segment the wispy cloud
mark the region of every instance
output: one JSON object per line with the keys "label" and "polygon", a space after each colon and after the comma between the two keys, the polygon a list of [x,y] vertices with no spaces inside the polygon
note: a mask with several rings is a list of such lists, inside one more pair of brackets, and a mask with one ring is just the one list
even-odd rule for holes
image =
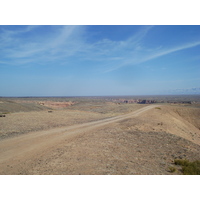
{"label": "wispy cloud", "polygon": [[131,37],[126,40],[120,41],[116,41],[110,40],[105,38],[94,43],[88,43],[82,35],[84,35],[85,28],[82,26],[62,26],[56,27],[52,34],[45,37],[45,35],[39,36],[35,39],[29,40],[25,40],[21,35],[28,32],[36,31],[39,26],[27,26],[15,31],[2,28],[0,41],[1,47],[1,58],[10,59],[10,63],[24,63],[19,61],[20,59],[24,59],[32,61],[34,57],[38,60],[46,59],[46,61],[51,60],[67,59],[72,56],[80,57],[85,60],[90,60],[107,62],[120,61],[127,60],[127,56],[133,51],[139,50],[139,43],[145,36],[153,27],[151,26],[147,26],[141,27],[139,31],[137,32]]}
{"label": "wispy cloud", "polygon": [[56,39],[53,39],[49,45],[49,47],[54,48],[55,48],[64,44],[65,44],[66,41],[69,41],[69,38],[72,38],[75,31],[76,31],[77,27],[78,26],[62,26],[64,27],[60,28],[60,32],[59,33],[55,38]]}
{"label": "wispy cloud", "polygon": [[200,45],[200,41],[196,41],[196,42],[187,43],[180,46],[177,46],[169,49],[163,50],[159,50],[161,51],[154,53],[156,54],[153,54],[146,58],[143,58],[145,59],[140,61],[143,62],[150,60],[166,55],[179,51],[186,49],[195,47],[199,45]]}
{"label": "wispy cloud", "polygon": [[148,52],[144,49],[141,48],[139,49],[136,47],[131,56],[128,57],[126,56],[122,63],[120,63],[117,65],[111,68],[106,70],[105,73],[113,71],[128,65],[134,65],[146,62],[163,56],[179,51],[186,49],[192,48],[200,45],[200,41],[196,41],[196,42],[187,43],[182,45],[166,49],[165,48],[153,49],[152,50]]}
{"label": "wispy cloud", "polygon": [[[4,47],[12,45],[15,43],[17,43],[19,41],[18,36],[19,35],[30,32],[38,28],[40,26],[22,26],[22,28],[13,30],[11,29],[7,29],[3,27],[0,27],[0,41],[1,47]],[[10,27],[12,27],[11,25]],[[21,27],[20,25],[19,27]]]}
{"label": "wispy cloud", "polygon": [[[15,65],[32,63],[36,61],[46,63],[44,62],[60,61],[61,63],[66,62],[71,58],[78,59],[100,62],[102,72],[106,73],[111,72],[129,65],[135,66],[134,65],[142,63],[179,51],[200,45],[200,41],[190,42],[178,46],[168,47],[168,48],[160,46],[160,45],[151,49],[147,49],[143,41],[150,31],[154,29],[154,26],[142,26],[130,37],[125,40],[117,41],[104,38],[92,43],[86,39],[87,29],[83,26],[61,26],[51,27],[51,31],[45,35],[34,34],[34,31],[37,31],[42,27],[38,26],[25,26],[27,27],[22,27],[14,31],[3,28],[0,31],[0,54],[1,64],[5,63]],[[25,33],[33,34],[33,38],[31,37],[24,39],[23,34],[27,34]]]}
{"label": "wispy cloud", "polygon": [[24,63],[23,61],[19,62],[19,59],[25,59],[31,61],[35,58],[38,60],[42,60],[43,58],[47,58],[47,54],[50,60],[57,59],[61,57],[68,57],[76,53],[78,45],[78,39],[79,31],[81,34],[80,27],[74,26],[67,26],[55,27],[56,30],[49,36],[45,37],[45,35],[38,36],[34,39],[24,39],[22,36],[23,33],[34,31],[37,27],[33,26],[29,26],[22,29],[16,31],[3,29],[2,30],[0,36],[0,46],[1,59],[5,59],[10,60],[10,64]]}

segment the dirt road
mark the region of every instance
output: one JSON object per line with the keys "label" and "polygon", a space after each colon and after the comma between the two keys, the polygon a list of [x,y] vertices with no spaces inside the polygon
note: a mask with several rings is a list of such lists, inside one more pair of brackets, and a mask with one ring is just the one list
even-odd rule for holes
{"label": "dirt road", "polygon": [[158,106],[159,105],[150,105],[143,108],[128,114],[118,116],[92,122],[76,125],[66,127],[51,129],[51,130],[35,132],[30,133],[11,138],[3,139],[5,140],[0,141],[0,173],[5,170],[5,168],[11,164],[14,165],[20,162],[24,162],[26,160],[31,158],[36,157],[46,151],[50,151],[57,145],[66,142],[69,138],[74,136],[78,134],[82,134],[84,133],[115,122],[140,115],[140,114]]}

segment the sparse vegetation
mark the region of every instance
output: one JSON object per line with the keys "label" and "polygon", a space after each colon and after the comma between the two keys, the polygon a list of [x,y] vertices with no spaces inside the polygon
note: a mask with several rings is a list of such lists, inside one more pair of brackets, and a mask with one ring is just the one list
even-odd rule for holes
{"label": "sparse vegetation", "polygon": [[191,162],[187,160],[176,160],[174,161],[175,165],[179,165],[182,166],[182,170],[181,170],[184,175],[200,175],[200,161],[197,160],[193,162]]}
{"label": "sparse vegetation", "polygon": [[[104,97],[98,99],[93,97],[67,98],[49,98],[11,98],[12,102],[7,98],[0,99],[0,115],[6,115],[6,117],[0,117],[0,141],[1,149],[7,150],[0,153],[0,158],[8,158],[10,163],[6,161],[1,163],[0,174],[47,174],[51,173],[60,174],[122,174],[130,175],[147,174],[152,174],[156,175],[161,174],[175,175],[186,174],[199,174],[190,165],[189,172],[180,164],[187,165],[191,162],[196,160],[200,160],[200,137],[199,139],[200,132],[193,125],[199,128],[200,104],[184,105],[171,105],[166,103],[151,105],[131,103],[129,98],[118,97],[130,103],[125,103],[117,104],[117,97],[108,98]],[[70,106],[57,108],[45,106],[46,101],[49,105],[53,105],[59,103],[63,105],[68,102],[77,102]],[[16,156],[17,150],[20,154],[24,152],[23,161],[20,165],[18,159],[9,159]],[[30,143],[33,150],[30,154],[26,154],[26,148],[28,151],[29,145],[23,145],[25,137],[27,140],[26,144]],[[109,123],[113,118],[114,119],[120,117],[121,121]],[[131,112],[136,112],[134,117],[129,117]],[[147,112],[143,112],[147,107],[152,108]],[[180,159],[183,161],[174,163],[175,159]],[[30,141],[30,137],[39,138]],[[33,162],[26,162],[33,158]],[[40,105],[41,101],[44,105]]]}
{"label": "sparse vegetation", "polygon": [[176,168],[171,166],[170,168],[169,166],[169,171],[172,173],[176,171]]}

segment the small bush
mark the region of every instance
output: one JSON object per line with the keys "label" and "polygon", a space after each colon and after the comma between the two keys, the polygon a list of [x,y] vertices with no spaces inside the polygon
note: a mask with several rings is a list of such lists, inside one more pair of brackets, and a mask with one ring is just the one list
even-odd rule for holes
{"label": "small bush", "polygon": [[160,109],[161,111],[161,108],[159,107],[155,107],[155,109]]}
{"label": "small bush", "polygon": [[178,165],[185,166],[189,165],[189,161],[188,160],[184,160],[178,159],[174,161],[175,165]]}
{"label": "small bush", "polygon": [[200,175],[200,161],[189,162],[188,160],[176,160],[173,162],[177,165],[181,165],[182,167],[182,173],[185,175]]}
{"label": "small bush", "polygon": [[174,167],[169,167],[169,171],[172,173],[176,171],[176,168]]}

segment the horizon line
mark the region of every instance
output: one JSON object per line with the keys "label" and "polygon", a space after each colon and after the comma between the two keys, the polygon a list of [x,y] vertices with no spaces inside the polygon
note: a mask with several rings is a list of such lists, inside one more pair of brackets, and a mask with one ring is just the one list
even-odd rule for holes
{"label": "horizon line", "polygon": [[85,97],[121,97],[119,96],[123,97],[140,96],[200,96],[200,94],[141,94],[139,95],[89,95],[83,96],[79,95],[75,96],[0,96],[0,98],[68,98]]}

